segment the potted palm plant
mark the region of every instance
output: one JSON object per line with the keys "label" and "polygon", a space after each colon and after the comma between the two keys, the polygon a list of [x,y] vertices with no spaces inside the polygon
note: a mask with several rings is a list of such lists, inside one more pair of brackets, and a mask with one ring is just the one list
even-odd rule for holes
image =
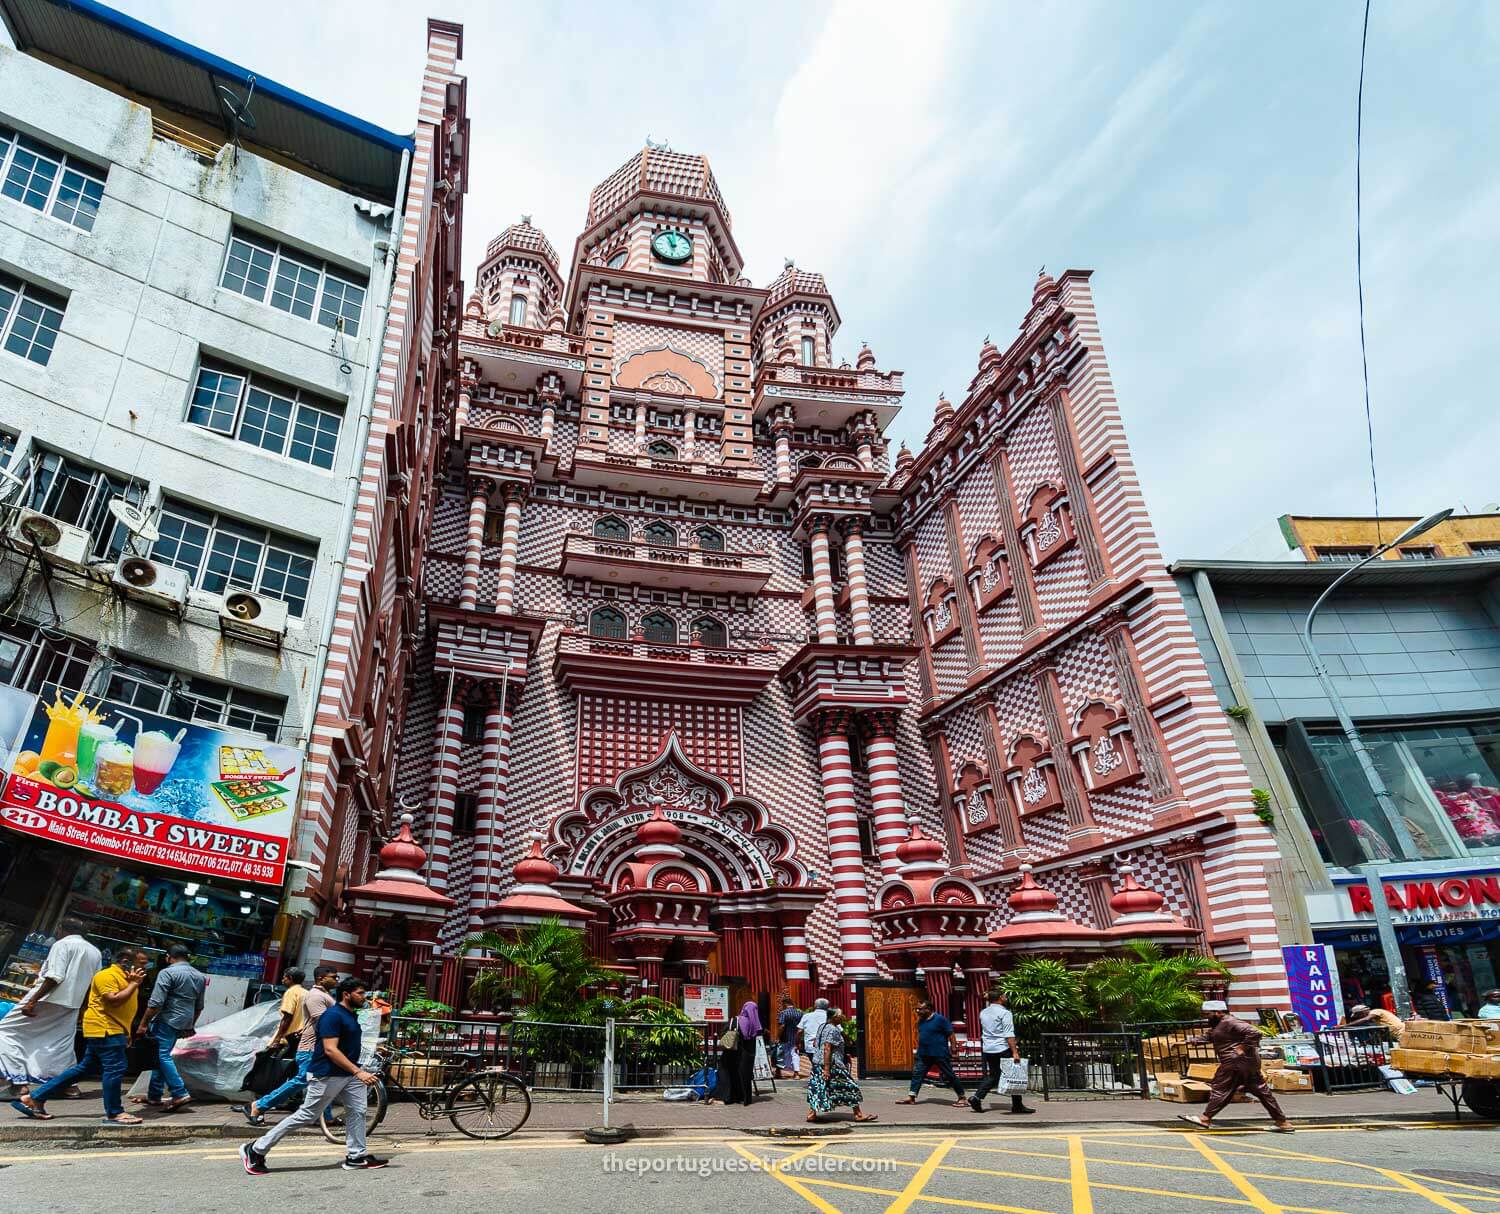
{"label": "potted palm plant", "polygon": [[[1057,1032],[1077,1025],[1086,1015],[1087,1006],[1079,973],[1061,962],[1048,958],[1024,958],[999,979],[999,985],[1016,1020],[1019,1034],[1028,1038],[1048,1032]],[[1067,1087],[1058,1054],[1049,1057],[1045,1050],[1039,1050],[1040,1064],[1051,1071],[1046,1080],[1049,1087]]]}

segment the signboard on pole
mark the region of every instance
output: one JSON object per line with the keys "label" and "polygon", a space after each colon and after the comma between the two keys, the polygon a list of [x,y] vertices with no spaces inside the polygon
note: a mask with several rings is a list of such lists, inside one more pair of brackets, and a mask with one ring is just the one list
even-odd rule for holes
{"label": "signboard on pole", "polygon": [[303,758],[300,751],[239,732],[169,719],[106,701],[89,702],[82,693],[49,704],[28,694],[29,705],[18,703],[12,688],[0,715],[20,718],[0,756],[4,784],[0,794],[0,822],[10,829],[88,851],[196,874],[277,886],[283,880]]}
{"label": "signboard on pole", "polygon": [[724,1023],[728,1018],[729,990],[728,986],[684,984],[683,989],[683,1010],[690,1021]]}
{"label": "signboard on pole", "polygon": [[1286,946],[1282,949],[1290,993],[1292,1011],[1299,1017],[1305,1030],[1315,1032],[1335,1026],[1343,1019],[1344,1010],[1337,968],[1332,947],[1324,944]]}

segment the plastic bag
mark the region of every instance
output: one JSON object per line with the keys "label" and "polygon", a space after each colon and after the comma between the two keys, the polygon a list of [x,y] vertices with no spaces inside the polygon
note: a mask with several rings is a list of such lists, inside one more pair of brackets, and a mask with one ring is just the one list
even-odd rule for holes
{"label": "plastic bag", "polygon": [[[248,1099],[245,1083],[259,1053],[266,1048],[280,1019],[279,1003],[264,1003],[250,1007],[198,1028],[192,1035],[179,1040],[172,1052],[173,1060],[189,1089],[195,1094],[230,1099]],[[149,1072],[144,1072],[131,1091],[138,1087],[145,1091],[143,1081],[149,1082]]]}
{"label": "plastic bag", "polygon": [[672,1087],[664,1090],[662,1099],[671,1102],[690,1102],[699,1099],[698,1091],[692,1087]]}
{"label": "plastic bag", "polygon": [[1023,1093],[1027,1091],[1029,1079],[1029,1063],[1027,1059],[1002,1058],[1000,1066],[1000,1080],[998,1092],[1006,1095]]}
{"label": "plastic bag", "polygon": [[701,1068],[690,1077],[687,1087],[700,1099],[705,1099],[714,1088],[717,1081],[717,1073],[716,1068]]}

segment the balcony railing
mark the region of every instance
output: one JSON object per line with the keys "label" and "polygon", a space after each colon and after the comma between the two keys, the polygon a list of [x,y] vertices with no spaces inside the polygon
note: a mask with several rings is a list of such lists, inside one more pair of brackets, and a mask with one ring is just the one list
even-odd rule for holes
{"label": "balcony railing", "polygon": [[617,694],[649,691],[672,698],[730,703],[749,703],[775,675],[779,662],[774,648],[711,647],[699,644],[664,643],[637,638],[621,639],[593,636],[581,631],[562,632],[557,641],[556,672],[570,691]]}
{"label": "balcony railing", "polygon": [[604,577],[618,582],[620,575],[632,571],[657,575],[667,571],[674,573],[673,584],[692,585],[723,590],[753,593],[763,588],[773,573],[770,554],[654,544],[634,540],[602,538],[579,532],[570,532],[564,539],[563,573],[576,576]]}
{"label": "balcony railing", "polygon": [[526,349],[550,351],[575,355],[583,355],[584,340],[562,333],[506,324],[502,324],[490,339],[506,344]]}

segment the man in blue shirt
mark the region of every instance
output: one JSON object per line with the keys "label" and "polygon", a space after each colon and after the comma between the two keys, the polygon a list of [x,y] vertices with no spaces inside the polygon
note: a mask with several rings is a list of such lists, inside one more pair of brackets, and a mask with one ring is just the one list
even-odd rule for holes
{"label": "man in blue shirt", "polygon": [[337,1098],[343,1103],[346,1134],[346,1157],[342,1165],[345,1170],[373,1170],[385,1167],[389,1161],[366,1153],[365,1126],[368,1087],[376,1082],[376,1076],[360,1068],[361,1032],[357,1014],[366,1002],[366,981],[358,978],[346,978],[337,987],[338,1002],[321,1014],[318,1021],[313,1056],[308,1068],[309,1080],[305,1100],[297,1111],[274,1126],[253,1143],[243,1145],[240,1153],[245,1171],[254,1177],[267,1174],[266,1155],[283,1136],[301,1127],[316,1125],[327,1107]]}
{"label": "man in blue shirt", "polygon": [[946,1016],[935,1013],[930,1003],[924,1001],[918,1004],[918,1042],[908,1097],[896,1102],[902,1104],[915,1104],[917,1096],[930,1068],[936,1068],[941,1082],[953,1089],[957,1097],[952,1106],[958,1108],[968,1107],[963,1086],[956,1077],[951,1064],[950,1042],[955,1030]]}

